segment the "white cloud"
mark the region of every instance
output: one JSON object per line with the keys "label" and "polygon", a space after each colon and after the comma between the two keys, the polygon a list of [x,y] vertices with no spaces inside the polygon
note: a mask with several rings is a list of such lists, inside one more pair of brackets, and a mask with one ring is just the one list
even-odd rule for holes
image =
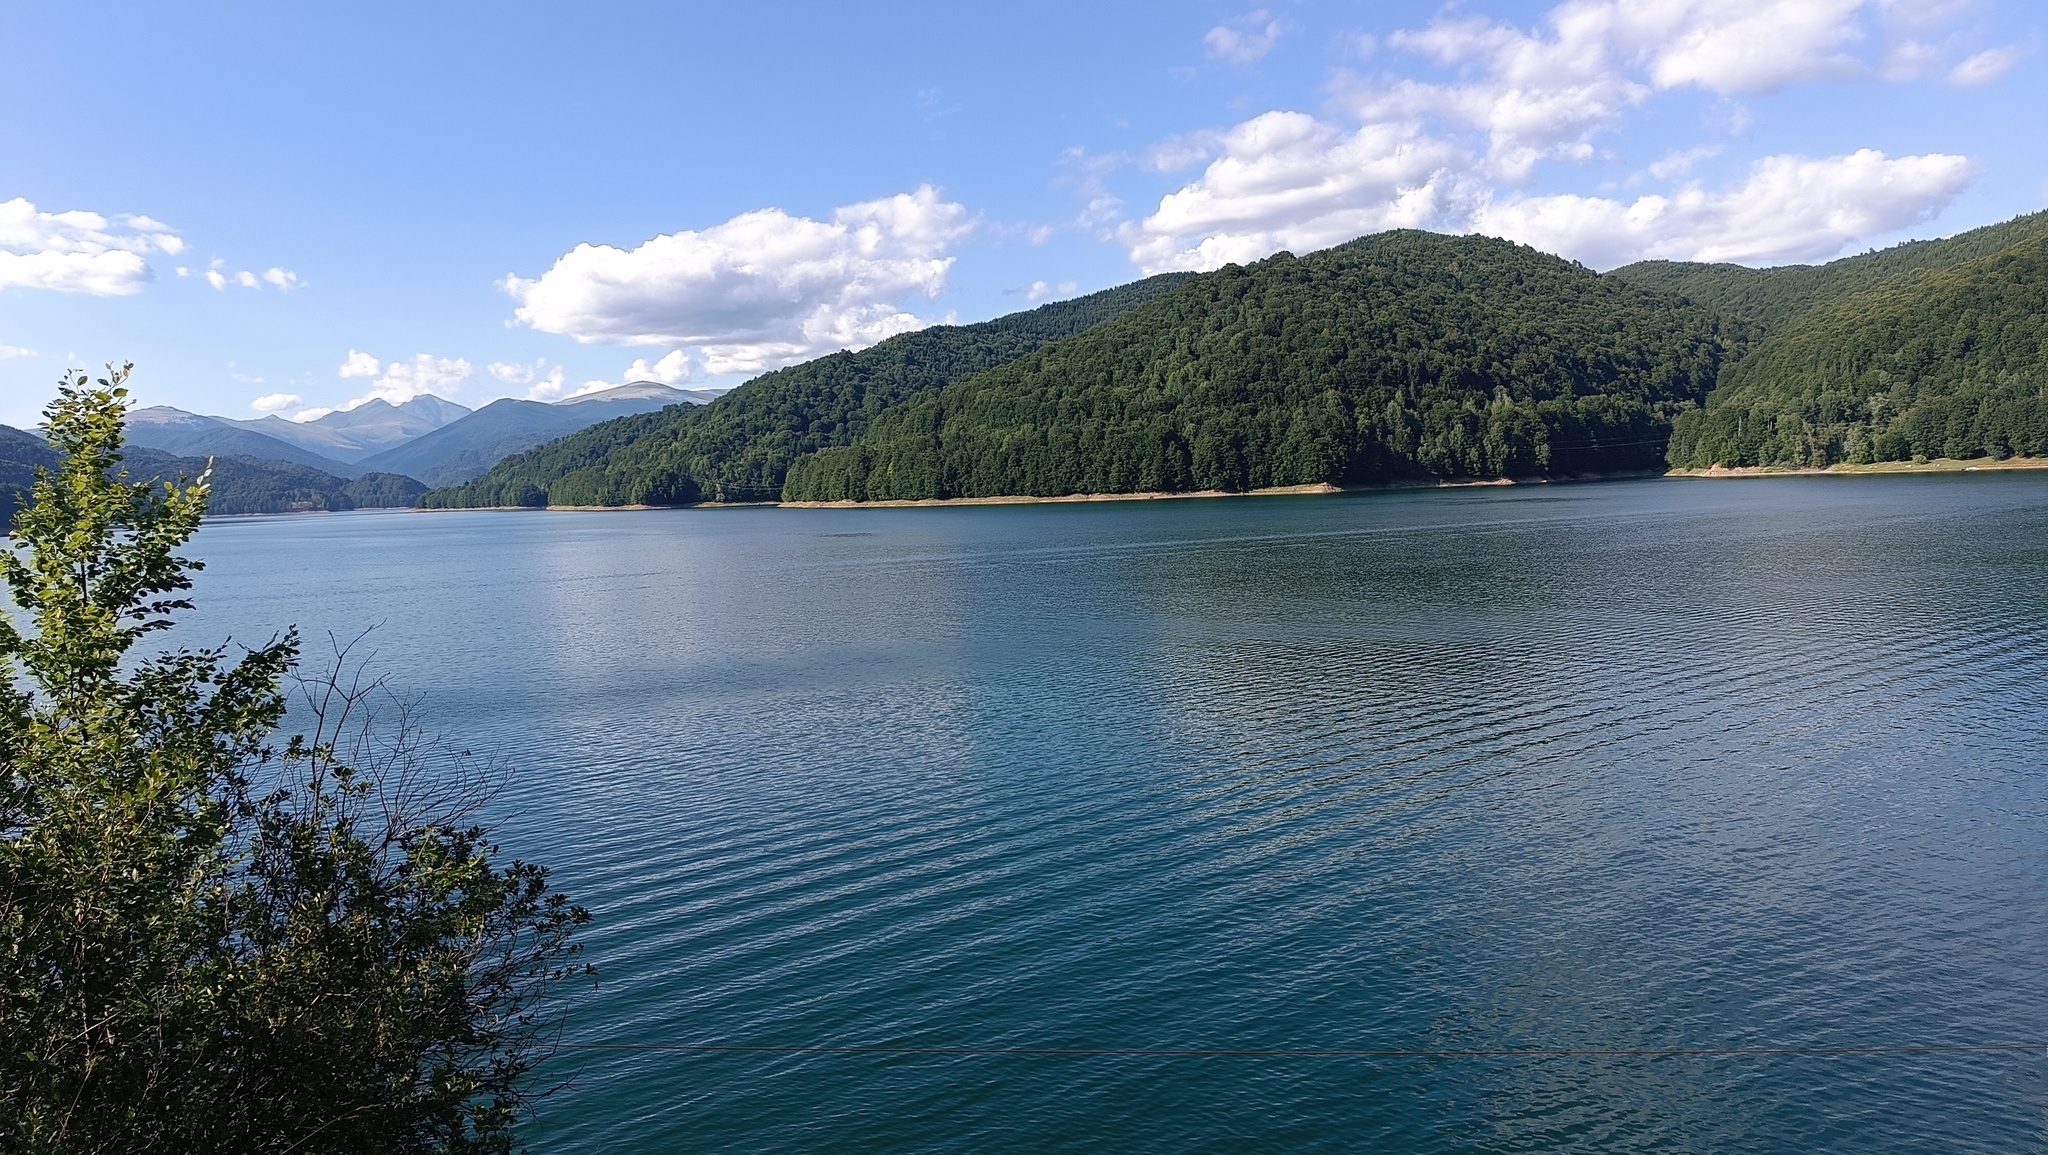
{"label": "white cloud", "polygon": [[[300,287],[301,281],[295,273],[278,267],[273,267],[260,274],[249,270],[243,270],[230,273],[225,270],[226,261],[220,259],[214,259],[204,274],[205,279],[215,290],[224,290],[231,284],[245,288],[261,290],[266,283],[286,293]],[[186,270],[182,268],[177,271],[181,277],[186,274]]]}
{"label": "white cloud", "polygon": [[[1439,124],[1443,131],[1476,130],[1485,135],[1487,167],[1492,176],[1520,181],[1543,159],[1586,161],[1600,156],[1592,141],[1658,92],[1692,86],[1727,97],[1767,93],[1795,84],[1832,80],[1909,80],[1940,73],[1951,50],[1916,37],[1960,18],[1960,7],[1924,4],[1907,19],[1897,0],[1569,0],[1550,9],[1539,26],[1527,29],[1478,17],[1446,16],[1423,28],[1394,33],[1388,44],[1457,71],[1458,79],[1441,83],[1408,78],[1341,76],[1334,87],[1340,104],[1361,121],[1392,120]],[[1957,83],[2010,66],[2004,56],[1983,54],[1955,67]],[[1892,36],[1903,28],[1915,37]]]}
{"label": "white cloud", "polygon": [[1461,158],[1452,146],[1400,125],[1374,124],[1349,132],[1301,113],[1270,112],[1238,126],[1222,136],[1221,153],[1196,181],[1162,199],[1156,212],[1125,232],[1132,260],[1148,273],[1179,269],[1204,269],[1261,258],[1283,248],[1309,250],[1382,229],[1440,224],[1463,195],[1449,169]]}
{"label": "white cloud", "polygon": [[173,254],[184,250],[186,243],[167,226],[146,216],[125,215],[110,220],[101,214],[84,211],[43,213],[29,200],[19,197],[0,203],[0,288],[21,287],[104,296],[121,296],[137,294],[154,275],[144,257],[152,251]]}
{"label": "white cloud", "polygon": [[1721,94],[1769,92],[1794,83],[1859,76],[1867,70],[1847,49],[1867,36],[1859,18],[1872,4],[1867,0],[1693,0],[1649,5],[1612,0],[1607,4],[1587,6],[1608,8],[1628,43],[1650,58],[1650,71],[1660,89],[1695,84]]}
{"label": "white cloud", "polygon": [[1719,145],[1706,145],[1668,153],[1649,165],[1646,170],[1649,175],[1661,180],[1666,180],[1687,175],[1698,162],[1718,156],[1723,150]]}
{"label": "white cloud", "polygon": [[1078,291],[1078,281],[1067,280],[1056,283],[1039,280],[1033,282],[1026,290],[1024,295],[1028,301],[1037,302],[1050,299],[1070,297]]}
{"label": "white cloud", "polygon": [[1214,27],[1204,37],[1205,46],[1212,57],[1239,65],[1249,65],[1267,56],[1276,45],[1284,30],[1282,22],[1272,19],[1268,11],[1261,9],[1250,13],[1233,24]]}
{"label": "white cloud", "polygon": [[255,398],[250,403],[250,408],[260,413],[273,414],[304,406],[304,399],[296,394],[274,393]]}
{"label": "white cloud", "polygon": [[0,360],[28,357],[32,357],[37,355],[34,350],[0,343]]}
{"label": "white cloud", "polygon": [[[1227,129],[1178,136],[1121,161],[1165,173],[1200,161],[1203,171],[1160,199],[1154,212],[1111,230],[1144,272],[1210,268],[1287,249],[1305,251],[1395,226],[1503,232],[1599,265],[1655,254],[1746,261],[1809,259],[1927,218],[1955,196],[1975,172],[1967,158],[1937,154],[1890,159],[1871,150],[1819,160],[1788,156],[1766,158],[1735,188],[1714,192],[1692,183],[1629,203],[1598,196],[1523,197],[1509,192],[1545,162],[1611,160],[1598,138],[1668,89],[1690,88],[1721,96],[1714,109],[1723,131],[1736,136],[1747,116],[1737,97],[1815,81],[1949,77],[1955,83],[1981,82],[2010,66],[2014,49],[1983,53],[1955,65],[1957,39],[1943,31],[1965,15],[1967,4],[1900,0],[1565,0],[1530,28],[1459,14],[1456,4],[1432,24],[1388,36],[1386,45],[1447,69],[1445,77],[1340,74],[1331,87],[1336,120],[1273,110]],[[1662,155],[1627,181],[1686,182],[1695,165],[1727,147],[1713,140]],[[1092,169],[1084,195],[1107,197]]]}
{"label": "white cloud", "polygon": [[1991,83],[2000,78],[2028,53],[2018,46],[2009,46],[1978,53],[1958,63],[1949,73],[1950,83],[1965,87],[1974,87]]}
{"label": "white cloud", "polygon": [[899,304],[907,296],[935,297],[945,288],[953,258],[946,253],[973,228],[966,209],[926,185],[911,193],[839,208],[828,223],[768,209],[746,213],[708,229],[660,235],[631,250],[581,243],[535,280],[509,275],[501,284],[518,302],[516,318],[539,331],[568,335],[580,342],[696,347],[711,374],[754,371],[844,348],[859,348],[928,323]]}
{"label": "white cloud", "polygon": [[1769,263],[1827,258],[1856,241],[1923,221],[1950,202],[1969,182],[1974,168],[1965,157],[1937,154],[1891,158],[1868,148],[1849,155],[1819,159],[1780,155],[1757,161],[1743,184],[1717,194],[1692,185],[1671,196],[1642,196],[1633,202],[1569,195],[1534,197],[1484,206],[1471,221],[1476,231],[1513,239],[1605,269],[1646,257],[1714,262]]}
{"label": "white cloud", "polygon": [[536,367],[513,363],[493,362],[486,367],[490,375],[498,381],[508,384],[524,384],[533,380]]}
{"label": "white cloud", "polygon": [[374,356],[351,349],[343,365],[338,368],[338,375],[344,379],[377,377],[383,372],[380,360]]}
{"label": "white cloud", "polygon": [[527,393],[527,399],[539,401],[552,401],[560,399],[566,387],[565,373],[562,367],[557,365],[547,375],[534,381]]}
{"label": "white cloud", "polygon": [[[344,404],[341,409],[352,409],[374,399],[381,399],[393,404],[401,404],[428,393],[444,396],[459,390],[472,373],[472,366],[464,359],[445,359],[422,353],[407,361],[395,360],[383,362],[371,355],[351,350],[346,361],[337,371],[342,378],[373,378],[368,392]],[[293,419],[308,420],[304,413]]]}
{"label": "white cloud", "polygon": [[694,369],[693,361],[681,350],[673,350],[651,364],[644,359],[635,359],[623,374],[623,383],[642,381],[653,381],[668,386],[689,379]]}
{"label": "white cloud", "polygon": [[[546,377],[539,380],[528,390],[527,399],[547,403],[571,400],[617,387],[625,382],[615,382],[604,380],[588,380],[573,390],[569,390],[566,381],[566,375],[562,367],[556,366]],[[627,382],[637,379],[629,375]]]}

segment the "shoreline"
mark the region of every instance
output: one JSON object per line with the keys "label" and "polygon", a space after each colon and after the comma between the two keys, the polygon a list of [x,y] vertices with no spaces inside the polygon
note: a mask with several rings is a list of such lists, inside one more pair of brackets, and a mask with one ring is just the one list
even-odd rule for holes
{"label": "shoreline", "polygon": [[471,507],[464,509],[387,508],[412,513],[503,512],[629,512],[765,508],[852,510],[996,506],[1286,496],[1309,496],[1402,491],[1525,486],[1666,478],[1693,479],[1956,474],[1975,472],[2048,471],[2048,456],[1964,459],[1937,458],[1924,463],[1900,462],[1812,467],[1714,466],[1708,469],[1678,469],[1514,478],[1408,479],[1348,486],[1326,483],[1260,488],[1247,491],[1207,490],[1037,496],[1023,495],[905,500],[805,502],[703,502],[679,506],[637,504],[616,506],[563,505]]}
{"label": "shoreline", "polygon": [[1315,483],[1248,490],[1155,491],[1047,496],[1017,495],[905,500],[805,502],[703,502],[680,506],[632,505],[609,506],[557,505],[411,509],[416,513],[499,512],[627,512],[673,510],[763,508],[850,510],[1087,503],[1285,496],[1313,496],[1361,493],[1585,483],[1598,481],[1651,479],[1662,475],[1651,470],[1555,476],[1433,479],[1407,479],[1375,483],[1347,485]]}
{"label": "shoreline", "polygon": [[2048,470],[2048,458],[2018,457],[2000,459],[1988,458],[1970,459],[1935,458],[1923,463],[1905,462],[1885,462],[1860,465],[1840,464],[1823,467],[1715,466],[1705,469],[1672,469],[1665,476],[1689,479],[1734,479],[1772,477],[1827,476],[1909,475]]}

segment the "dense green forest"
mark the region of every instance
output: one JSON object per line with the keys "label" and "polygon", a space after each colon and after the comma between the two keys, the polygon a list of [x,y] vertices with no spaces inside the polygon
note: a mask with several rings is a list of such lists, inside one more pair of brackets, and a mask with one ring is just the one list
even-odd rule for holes
{"label": "dense green forest", "polygon": [[1606,276],[1647,288],[1678,294],[1726,316],[1753,337],[1761,337],[1821,305],[1886,284],[1899,277],[1942,271],[2003,251],[2023,241],[2048,234],[2048,212],[2040,212],[1936,241],[1915,241],[1819,265],[1791,265],[1768,268],[1651,260],[1617,268]]}
{"label": "dense green forest", "polygon": [[762,375],[703,407],[680,407],[608,421],[503,461],[469,484],[431,492],[420,504],[427,508],[575,505],[684,504],[701,499],[727,501],[778,499],[789,464],[805,452],[851,443],[877,414],[908,397],[1009,361],[1121,315],[1177,286],[1187,275],[1170,274],[973,325],[934,327],[898,336],[858,353],[843,352]]}
{"label": "dense green forest", "polygon": [[43,439],[27,432],[0,424],[0,534],[12,524],[15,514],[25,502],[34,484],[38,467],[48,468],[57,464],[57,456]]}
{"label": "dense green forest", "polygon": [[1686,415],[1676,426],[1669,458],[1674,466],[1818,466],[1941,457],[1962,458],[2048,455],[2048,228],[2042,214],[1983,232],[2008,241],[2016,224],[2031,224],[2032,236],[1943,270],[1907,269],[1871,287],[1833,297],[1790,320],[1727,371],[1704,410]]}
{"label": "dense green forest", "polygon": [[[213,457],[208,511],[212,516],[348,510],[377,507],[412,507],[427,487],[413,479],[389,473],[367,473],[353,481],[292,462],[236,456]],[[208,459],[175,456],[135,445],[125,448],[123,466],[135,480],[167,481],[197,477],[208,465]]]}
{"label": "dense green forest", "polygon": [[1298,258],[1288,254],[1200,275],[1149,306],[1013,363],[917,398],[879,417],[853,445],[799,459],[784,491],[788,500],[868,500],[1218,489],[1435,478],[1562,475],[1659,468],[1672,417],[1705,398],[1727,350],[1715,314],[1669,296],[1600,277],[1581,266],[1505,241],[1399,230]]}
{"label": "dense green forest", "polygon": [[1560,476],[1722,464],[1792,466],[1939,456],[2048,453],[2048,419],[2042,412],[2040,245],[2048,235],[2044,212],[1937,241],[1914,242],[1821,265],[1763,269],[1654,260],[1602,275],[1508,242],[1414,232],[1386,233],[1306,256],[1148,281],[976,325],[936,327],[763,375],[711,404],[620,418],[506,459],[472,483],[426,494],[424,507],[686,504],[702,500],[829,500],[1193,490],[1461,477]]}

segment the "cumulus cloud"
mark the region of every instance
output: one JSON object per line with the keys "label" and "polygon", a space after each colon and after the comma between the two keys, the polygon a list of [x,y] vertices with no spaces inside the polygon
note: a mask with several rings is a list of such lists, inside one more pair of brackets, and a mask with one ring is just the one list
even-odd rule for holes
{"label": "cumulus cloud", "polygon": [[1296,112],[1269,112],[1222,135],[1221,152],[1196,181],[1163,198],[1156,212],[1126,232],[1132,260],[1146,272],[1213,268],[1225,263],[1258,259],[1280,249],[1313,249],[1383,228],[1441,225],[1464,194],[1449,168],[1461,158],[1454,146],[1399,124],[1370,124],[1353,132]]}
{"label": "cumulus cloud", "polygon": [[[381,399],[395,405],[429,393],[443,396],[458,391],[473,372],[468,360],[440,358],[422,352],[410,359],[385,362],[369,354],[351,350],[336,374],[344,379],[372,379],[368,391],[339,407],[352,409],[374,399]],[[312,419],[302,412],[294,419],[305,420]],[[316,417],[331,410],[320,410],[312,414]]]}
{"label": "cumulus cloud", "polygon": [[1204,43],[1210,56],[1236,65],[1249,65],[1263,58],[1273,50],[1284,30],[1281,22],[1272,18],[1268,11],[1259,8],[1232,24],[1214,27],[1204,36]]}
{"label": "cumulus cloud", "polygon": [[929,323],[901,306],[907,296],[935,297],[945,288],[953,260],[948,251],[973,228],[967,210],[926,185],[915,192],[842,207],[826,222],[768,209],[746,213],[708,229],[664,234],[631,249],[581,243],[536,279],[508,276],[500,285],[517,300],[516,319],[540,331],[568,335],[580,342],[695,347],[711,374],[754,371],[844,348],[859,348]]}
{"label": "cumulus cloud", "polygon": [[1975,87],[1991,83],[2000,78],[2026,55],[2026,51],[2016,46],[2009,46],[1977,53],[1956,64],[1948,75],[1949,82],[1964,87]]}
{"label": "cumulus cloud", "polygon": [[383,373],[381,361],[372,355],[351,349],[344,363],[338,369],[338,376],[345,379],[378,377]]}
{"label": "cumulus cloud", "polygon": [[[571,391],[564,366],[549,366],[547,358],[539,358],[533,363],[493,362],[485,367],[489,375],[501,384],[525,387],[525,400],[552,402],[613,387],[618,383],[605,381],[587,381]],[[626,379],[657,379],[651,375],[673,369],[675,364],[666,357],[651,367],[644,359],[634,361]],[[632,369],[644,369],[649,372],[641,378],[631,377]],[[686,362],[682,369],[687,376],[688,367]]]}
{"label": "cumulus cloud", "polygon": [[567,388],[566,375],[563,368],[559,365],[552,368],[546,375],[537,377],[529,376],[530,387],[527,392],[527,400],[550,402],[560,399]]}
{"label": "cumulus cloud", "polygon": [[0,203],[0,291],[10,287],[36,288],[101,296],[135,295],[155,276],[144,256],[152,252],[174,254],[184,251],[186,244],[170,227],[147,216],[123,215],[112,219],[88,211],[42,212],[29,200],[19,197]]}
{"label": "cumulus cloud", "polygon": [[651,364],[644,359],[635,359],[623,373],[623,382],[652,381],[666,385],[672,385],[688,379],[692,374],[694,367],[692,360],[681,350],[673,350]]}
{"label": "cumulus cloud", "polygon": [[273,393],[253,399],[250,403],[250,408],[260,413],[273,414],[304,407],[304,399],[300,395],[285,393]]}
{"label": "cumulus cloud", "polygon": [[1112,228],[1144,271],[1209,268],[1259,258],[1281,249],[1308,250],[1393,226],[1501,232],[1601,265],[1654,254],[1756,262],[1824,257],[1857,240],[1926,219],[1952,200],[1975,172],[1968,159],[1940,154],[1891,158],[1870,150],[1817,160],[1795,156],[1766,157],[1736,187],[1715,191],[1690,182],[1693,167],[1727,147],[1717,140],[1671,151],[1628,179],[1680,183],[1674,190],[1628,202],[1596,196],[1523,197],[1511,192],[1543,163],[1609,160],[1598,138],[1666,90],[1689,88],[1721,96],[1729,133],[1744,119],[1737,98],[1813,81],[1946,78],[1961,85],[1995,77],[2017,57],[2006,48],[1960,60],[1959,38],[1943,33],[1964,11],[1958,4],[1906,5],[1899,0],[1565,0],[1531,28],[1463,14],[1454,6],[1428,26],[1392,34],[1385,45],[1448,71],[1448,77],[1341,74],[1332,84],[1333,118],[1273,110],[1227,129],[1178,136],[1123,161],[1166,173],[1200,162],[1203,171],[1160,199],[1152,213]]}
{"label": "cumulus cloud", "polygon": [[1024,295],[1028,301],[1035,302],[1070,297],[1078,291],[1078,281],[1066,280],[1055,283],[1038,279],[1026,288]]}
{"label": "cumulus cloud", "polygon": [[1551,9],[1542,25],[1531,30],[1478,17],[1446,17],[1422,29],[1399,32],[1388,39],[1392,46],[1459,71],[1460,79],[1448,83],[1344,77],[1338,86],[1340,99],[1360,119],[1431,119],[1481,131],[1488,140],[1487,159],[1495,175],[1520,181],[1543,159],[1589,160],[1598,154],[1591,140],[1659,91],[1691,86],[1727,96],[1767,93],[1795,83],[1874,76],[1880,72],[1852,51],[1871,36],[1867,24],[1879,0],[1570,0]]}
{"label": "cumulus cloud", "polygon": [[0,360],[36,356],[36,351],[26,348],[0,343]]}
{"label": "cumulus cloud", "polygon": [[[224,290],[232,284],[239,287],[260,290],[267,284],[281,291],[289,292],[299,287],[301,282],[296,273],[277,267],[273,267],[261,273],[248,270],[228,272],[223,259],[214,259],[203,274],[206,281],[216,290]],[[187,270],[180,268],[178,272],[180,276],[186,275]]]}
{"label": "cumulus cloud", "polygon": [[1845,156],[1817,159],[1778,155],[1758,161],[1740,185],[1717,193],[1691,185],[1675,194],[1644,196],[1632,202],[1572,195],[1534,197],[1483,206],[1471,223],[1477,231],[1516,240],[1605,269],[1646,257],[1713,262],[1768,263],[1826,258],[1862,238],[1891,231],[1925,220],[1962,192],[1974,170],[1965,157],[1939,154],[1893,158],[1867,148]]}

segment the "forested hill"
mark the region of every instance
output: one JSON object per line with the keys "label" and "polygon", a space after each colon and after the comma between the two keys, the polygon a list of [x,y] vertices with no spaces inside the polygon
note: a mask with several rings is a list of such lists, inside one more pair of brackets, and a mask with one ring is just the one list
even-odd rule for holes
{"label": "forested hill", "polygon": [[1899,276],[1938,272],[2000,253],[2016,244],[2048,234],[2048,210],[1939,240],[1915,241],[1821,265],[1793,265],[1768,268],[1651,260],[1617,268],[1606,275],[1642,287],[1678,294],[1742,324],[1750,336],[1759,338],[1794,320],[1808,310],[1881,285]]}
{"label": "forested hill", "polygon": [[[1679,421],[1669,457],[1675,466],[1816,466],[1939,457],[2048,456],[2048,226],[2048,213],[1958,238],[2022,239],[1941,272],[1906,270],[1862,291],[1842,294],[1794,318],[1727,371],[1705,410],[1688,414]],[[2013,227],[2031,225],[2031,236]]]}
{"label": "forested hill", "polygon": [[1404,231],[1380,234],[1299,258],[1286,254],[1197,276],[1160,299],[1065,342],[910,401],[878,418],[853,444],[803,457],[789,473],[786,500],[865,500],[1221,489],[1430,478],[1556,475],[1660,468],[1672,416],[1706,397],[1727,351],[1714,313],[1507,241]]}
{"label": "forested hill", "polygon": [[851,443],[878,413],[913,395],[1012,360],[1117,317],[1175,288],[1188,274],[1168,274],[977,324],[933,327],[892,338],[859,353],[840,353],[765,374],[702,407],[677,408],[605,422],[504,460],[468,484],[433,491],[420,501],[423,508],[579,505],[684,504],[699,500],[773,500],[780,496],[789,463],[808,452]]}

